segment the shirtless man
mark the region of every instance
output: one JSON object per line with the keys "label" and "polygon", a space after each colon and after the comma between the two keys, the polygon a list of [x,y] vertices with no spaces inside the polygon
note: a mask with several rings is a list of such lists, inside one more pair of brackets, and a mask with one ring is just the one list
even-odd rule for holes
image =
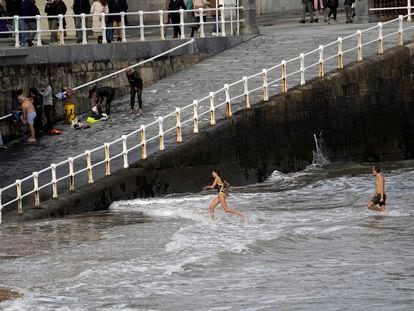
{"label": "shirtless man", "polygon": [[386,201],[385,186],[385,181],[380,168],[376,166],[373,166],[372,171],[372,172],[375,177],[375,191],[372,198],[371,202],[368,203],[368,209],[384,212],[386,210],[386,206],[385,201]]}
{"label": "shirtless man", "polygon": [[22,95],[19,95],[18,98],[19,104],[20,102],[22,112],[21,116],[21,120],[23,124],[28,124],[30,129],[31,136],[28,140],[31,144],[36,142],[34,125],[34,121],[36,117],[36,112],[31,100]]}

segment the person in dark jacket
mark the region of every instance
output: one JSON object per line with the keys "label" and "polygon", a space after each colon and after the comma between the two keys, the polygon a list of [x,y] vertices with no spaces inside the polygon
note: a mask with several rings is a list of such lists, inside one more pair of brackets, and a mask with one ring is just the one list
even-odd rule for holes
{"label": "person in dark jacket", "polygon": [[36,88],[30,88],[29,90],[29,94],[33,101],[33,105],[35,108],[36,113],[36,117],[34,121],[34,124],[35,132],[39,134],[42,130],[43,124],[42,120],[43,116],[43,97]]}
{"label": "person in dark jacket", "polygon": [[[106,26],[108,28],[106,32],[107,41],[110,42],[113,40],[113,34],[115,30],[117,34],[117,41],[121,41],[121,29],[119,28],[121,25],[121,17],[120,15],[109,15],[108,17]],[[122,0],[108,0],[108,4],[109,12],[111,14],[116,13],[120,13],[121,11],[120,7],[121,1]]]}
{"label": "person in dark jacket", "polygon": [[139,72],[131,68],[126,69],[126,74],[130,87],[130,99],[131,113],[135,112],[134,108],[135,102],[135,98],[137,95],[139,107],[138,114],[138,115],[142,115],[143,114],[142,105],[142,100],[143,82],[139,73]]}
{"label": "person in dark jacket", "polygon": [[[179,12],[172,12],[174,13],[169,13],[169,20],[170,18],[172,24],[176,25],[172,28],[174,29],[174,33],[173,37],[176,38],[181,34],[180,25],[180,16]],[[182,7],[185,11],[186,7],[183,0],[170,0],[168,4],[168,9],[169,11],[173,11],[181,9]]]}
{"label": "person in dark jacket", "polygon": [[21,16],[21,0],[6,0],[6,9],[8,16],[14,16],[16,15]]}
{"label": "person in dark jacket", "polygon": [[94,86],[93,88],[89,90],[89,98],[94,98],[96,103],[97,108],[100,115],[102,114],[102,110],[101,106],[104,101],[105,101],[106,114],[109,116],[110,112],[110,106],[115,94],[115,89],[111,87],[105,86]]}
{"label": "person in dark jacket", "polygon": [[[328,16],[329,22],[332,23],[330,22],[336,23],[337,15],[337,9],[339,4],[339,0],[328,0],[327,2],[327,6],[329,9],[330,10]],[[333,21],[331,21],[331,16],[333,17]]]}
{"label": "person in dark jacket", "polygon": [[[91,6],[89,0],[74,0],[73,3],[73,10],[75,15],[85,14],[89,14],[90,12]],[[76,34],[77,42],[78,43],[82,42],[82,29],[81,31],[82,25],[82,20],[80,16],[74,16],[74,22],[76,30]],[[85,27],[87,27],[87,18],[85,18]]]}
{"label": "person in dark jacket", "polygon": [[300,23],[305,23],[306,13],[308,10],[310,14],[310,23],[312,23],[314,22],[313,15],[313,9],[312,0],[301,0],[302,10]]}
{"label": "person in dark jacket", "polygon": [[346,15],[346,24],[351,23],[353,22],[352,15],[352,6],[355,1],[356,0],[345,0],[344,3]]}
{"label": "person in dark jacket", "polygon": [[[56,16],[60,14],[65,15],[67,10],[67,8],[65,4],[62,0],[47,0],[47,2],[45,8],[45,12],[46,12],[48,16]],[[48,19],[49,30],[51,31],[50,36],[50,43],[53,44],[58,42],[58,38],[57,34],[58,26],[59,21],[57,17],[53,17]]]}
{"label": "person in dark jacket", "polygon": [[28,32],[24,32],[20,33],[21,36],[19,40],[20,40],[20,44],[23,45],[27,42],[29,46],[33,46],[33,41],[35,34],[36,28],[37,30],[36,20],[33,16],[40,15],[39,9],[37,7],[35,3],[35,0],[22,0],[21,5],[21,12],[22,16],[30,16],[33,18],[27,18],[23,19],[24,21],[25,28],[23,30]]}

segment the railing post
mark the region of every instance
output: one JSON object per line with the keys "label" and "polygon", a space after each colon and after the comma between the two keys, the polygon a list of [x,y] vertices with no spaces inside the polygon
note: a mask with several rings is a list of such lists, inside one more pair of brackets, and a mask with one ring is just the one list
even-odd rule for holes
{"label": "railing post", "polygon": [[106,24],[105,17],[105,13],[100,13],[101,19],[102,36],[102,43],[105,44],[107,43],[106,30]]}
{"label": "railing post", "polygon": [[338,37],[338,63],[337,68],[339,69],[343,69],[343,42],[342,37]]}
{"label": "railing post", "polygon": [[384,23],[380,22],[378,24],[379,31],[378,38],[378,54],[381,55],[383,54],[383,24]]}
{"label": "railing post", "polygon": [[81,13],[81,22],[82,38],[82,43],[83,45],[87,44],[87,31],[86,18],[85,13]]}
{"label": "railing post", "polygon": [[145,34],[144,24],[143,11],[139,11],[139,19],[140,35],[140,39],[141,41],[145,41],[145,39],[144,32]]}
{"label": "railing post", "polygon": [[237,35],[240,35],[240,5],[239,0],[237,0],[236,3],[236,7],[237,7],[236,12],[236,16],[237,20],[236,23],[237,31],[236,29]]}
{"label": "railing post", "polygon": [[125,12],[121,12],[121,39],[124,44],[126,41],[126,37],[125,20]]}
{"label": "railing post", "polygon": [[110,145],[109,143],[105,143],[105,176],[109,176],[111,175],[110,158]]}
{"label": "railing post", "polygon": [[128,168],[129,167],[128,154],[127,141],[127,137],[126,135],[122,135],[123,153],[122,151],[123,155],[124,164],[123,166],[124,168]]}
{"label": "railing post", "polygon": [[226,27],[225,20],[224,12],[225,12],[223,5],[220,9],[221,13],[221,34],[223,37],[226,36],[225,25]]}
{"label": "railing post", "polygon": [[36,32],[37,46],[42,46],[42,42],[41,29],[41,17],[40,15],[36,15]]}
{"label": "railing post", "polygon": [[281,61],[282,75],[282,93],[285,94],[287,93],[287,74],[286,61],[284,60]]}
{"label": "railing post", "polygon": [[3,207],[2,202],[2,190],[0,187],[0,224],[2,224],[2,211]]}
{"label": "railing post", "polygon": [[194,113],[193,118],[194,122],[193,133],[197,134],[199,132],[198,115],[198,102],[197,100],[193,100]]}
{"label": "railing post", "polygon": [[52,181],[51,179],[52,187],[52,198],[54,199],[58,198],[57,186],[56,169],[56,164],[51,164],[51,169]]}
{"label": "railing post", "polygon": [[21,215],[23,214],[23,210],[22,205],[23,205],[22,198],[22,187],[21,189],[22,181],[20,180],[16,180],[16,190],[17,204],[18,214]]}
{"label": "railing post", "polygon": [[319,48],[319,76],[320,78],[324,77],[324,59],[323,52],[324,48],[323,45],[320,45]]}
{"label": "railing post", "polygon": [[16,15],[14,17],[14,26],[15,42],[15,48],[16,48],[20,47],[19,32],[20,34],[19,23],[19,17],[20,16]]}
{"label": "railing post", "polygon": [[230,36],[233,36],[234,35],[233,22],[233,9],[230,9]]}
{"label": "railing post", "polygon": [[204,12],[204,9],[202,8],[199,9],[200,13],[200,37],[203,38],[205,37],[204,20],[203,16]]}
{"label": "railing post", "polygon": [[263,99],[264,101],[268,101],[269,100],[268,83],[268,73],[267,69],[263,69],[262,71],[263,83]]}
{"label": "railing post", "polygon": [[144,161],[147,157],[146,146],[145,129],[145,125],[141,125],[140,129],[141,135],[141,157]]}
{"label": "railing post", "polygon": [[39,185],[39,179],[38,181],[39,174],[38,172],[34,172],[33,175],[34,194],[35,200],[35,204],[34,202],[35,207],[39,207],[40,206],[40,202]]}
{"label": "railing post", "polygon": [[159,127],[159,149],[160,151],[164,151],[165,147],[164,143],[164,139],[163,122],[163,117],[158,117]]}
{"label": "railing post", "polygon": [[180,29],[181,33],[180,37],[181,39],[185,39],[185,35],[184,20],[184,10],[182,9],[179,10],[180,18]]}
{"label": "railing post", "polygon": [[408,0],[407,3],[407,12],[408,16],[407,21],[410,22],[412,21],[411,10],[411,0]]}
{"label": "railing post", "polygon": [[357,32],[357,45],[358,55],[358,59],[357,59],[359,62],[363,60],[362,51],[362,32],[363,31],[359,30]]}
{"label": "railing post", "polygon": [[63,15],[61,14],[58,15],[59,23],[59,32],[60,36],[59,41],[60,41],[60,45],[65,45],[64,36],[63,18]]}
{"label": "railing post", "polygon": [[212,128],[216,123],[215,118],[215,96],[213,92],[211,92],[209,93],[210,103],[210,124]]}
{"label": "railing post", "polygon": [[159,10],[160,26],[160,38],[161,40],[165,40],[164,28],[163,15],[163,11],[161,10]]}
{"label": "railing post", "polygon": [[248,87],[248,79],[245,75],[243,78],[244,92],[245,107],[245,111],[246,110],[250,109],[250,105],[249,94],[250,93]]}
{"label": "railing post", "polygon": [[230,85],[226,84],[224,86],[225,93],[226,109],[226,118],[231,118],[232,116],[231,104],[230,99],[229,86]]}
{"label": "railing post", "polygon": [[403,16],[401,15],[399,15],[399,23],[398,40],[398,46],[403,46]]}
{"label": "railing post", "polygon": [[305,80],[305,55],[306,54],[302,53],[300,55],[300,85],[305,85],[306,81]]}
{"label": "railing post", "polygon": [[182,138],[181,123],[181,109],[177,107],[176,110],[176,119],[177,137],[177,142],[178,144],[182,142]]}
{"label": "railing post", "polygon": [[91,153],[88,149],[85,153],[86,153],[87,170],[88,180],[88,184],[92,184],[94,183],[93,176],[91,161]]}
{"label": "railing post", "polygon": [[69,168],[69,191],[74,191],[75,189],[75,183],[74,166],[74,159],[71,157],[68,158]]}

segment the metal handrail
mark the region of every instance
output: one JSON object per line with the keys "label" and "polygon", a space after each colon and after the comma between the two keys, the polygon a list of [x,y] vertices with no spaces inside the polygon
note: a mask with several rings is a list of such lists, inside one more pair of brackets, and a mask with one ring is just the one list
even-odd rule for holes
{"label": "metal handrail", "polygon": [[[198,25],[200,26],[200,37],[205,37],[204,27],[207,25],[215,25],[218,30],[221,26],[220,36],[226,36],[225,26],[230,23],[231,35],[240,33],[240,24],[244,22],[240,17],[239,11],[244,9],[239,4],[239,0],[237,0],[236,5],[231,7],[225,6],[218,9],[213,8],[186,10],[181,9],[168,11],[161,10],[157,11],[146,11],[110,13],[90,14],[45,15],[27,16],[0,17],[0,20],[11,21],[13,24],[13,30],[5,31],[1,31],[2,34],[15,34],[15,48],[21,47],[19,40],[19,34],[34,34],[37,41],[37,46],[42,46],[42,33],[56,33],[60,36],[59,41],[59,45],[65,45],[64,31],[80,31],[82,34],[82,44],[88,44],[88,31],[102,32],[102,44],[108,43],[106,36],[106,30],[121,30],[122,42],[127,42],[126,31],[129,30],[140,29],[139,38],[140,41],[145,41],[145,29],[154,28],[159,28],[160,32],[160,39],[165,41],[165,29],[169,27],[180,26],[181,32],[180,40],[185,38],[184,27]],[[217,18],[213,21],[204,22],[202,18],[199,23],[193,22],[186,22],[185,12],[196,13],[202,16],[207,13],[214,12],[218,13],[220,10],[220,20]],[[63,29],[64,18],[81,18],[81,28],[73,28]],[[19,20],[32,19],[36,20],[36,30],[28,30],[20,29]],[[51,19],[58,19],[58,29],[42,29],[41,21]],[[178,12],[180,16],[180,20],[178,24],[168,23],[164,23],[164,15]],[[121,16],[121,21],[120,26],[108,26],[105,22],[106,16]],[[87,19],[95,16],[99,16],[101,21],[99,28],[95,27],[87,27]],[[137,16],[139,21],[139,25],[133,26],[129,26],[125,25],[125,16]],[[157,23],[153,24],[145,24],[143,18],[148,15],[158,15],[159,19]],[[230,18],[226,19],[226,12],[230,12]],[[233,11],[236,11],[236,18],[233,17]],[[234,26],[236,31],[234,33]]]}
{"label": "metal handrail", "polygon": [[[235,103],[235,99],[244,98],[244,109],[250,109],[250,95],[255,92],[263,90],[263,100],[269,100],[270,86],[281,80],[282,86],[282,94],[286,93],[288,89],[287,84],[290,77],[296,74],[300,74],[300,85],[306,84],[305,76],[306,70],[312,67],[319,66],[319,77],[324,77],[324,63],[328,60],[338,58],[337,69],[343,69],[343,56],[351,51],[358,50],[357,61],[363,61],[362,48],[376,41],[379,55],[383,53],[383,44],[384,38],[397,34],[397,46],[403,46],[403,20],[409,16],[400,16],[392,21],[398,23],[398,31],[387,35],[383,37],[383,23],[379,23],[374,27],[368,29],[373,30],[378,30],[378,38],[362,44],[362,33],[367,31],[358,30],[355,34],[336,40],[307,53],[303,53],[299,56],[286,61],[282,60],[280,64],[243,78],[230,84],[226,84],[220,89],[199,100],[194,100],[193,103],[180,108],[176,108],[175,112],[170,113],[146,125],[142,125],[136,130],[113,141],[56,164],[52,165],[21,180],[17,180],[13,183],[0,189],[0,224],[2,208],[16,202],[19,213],[23,213],[22,198],[34,193],[36,207],[40,205],[39,191],[44,188],[52,186],[53,198],[58,198],[57,183],[62,180],[70,178],[70,191],[74,191],[75,187],[74,183],[76,175],[87,171],[88,183],[93,184],[93,169],[102,165],[106,168],[105,175],[110,176],[110,163],[112,159],[123,157],[124,168],[129,167],[128,155],[133,150],[141,148],[141,157],[144,161],[147,157],[147,143],[158,140],[160,152],[165,149],[164,141],[166,133],[177,131],[177,143],[182,143],[181,126],[193,122],[193,134],[198,133],[200,117],[210,115],[209,122],[212,127],[216,124],[216,109],[225,106],[227,118],[231,118],[233,105],[241,103]],[[2,204],[2,192],[16,187],[16,198]],[[44,185],[38,186],[38,179],[39,173],[51,172],[52,180]],[[357,37],[356,47],[343,51],[342,45],[345,40],[349,40],[355,36]],[[319,61],[315,63],[305,66],[305,56],[319,52]],[[56,167],[69,164],[69,174],[56,178]],[[22,182],[31,180],[33,178],[34,189],[22,195]],[[275,80],[268,82],[268,72],[281,67],[281,76]],[[329,46],[334,46],[338,45],[337,53],[324,58],[324,47]],[[92,164],[92,157],[97,151],[101,151],[105,149],[105,159]],[[127,138],[136,134],[140,134],[140,142],[128,148]],[[86,167],[75,171],[73,164],[75,159],[86,159]],[[300,70],[287,74],[287,65],[299,60]],[[172,118],[176,116],[176,124],[164,130],[164,122],[166,118]],[[122,152],[110,155],[110,147],[122,142]],[[181,117],[183,110],[193,109],[193,115],[182,122]],[[151,127],[158,128],[158,133],[150,138],[146,138],[146,130]],[[241,94],[230,96],[230,87],[239,86],[243,89]],[[257,87],[249,87],[249,83],[258,78],[264,83]],[[224,92],[225,100],[216,101],[217,94]],[[204,108],[198,104],[207,100],[211,103]],[[408,26],[406,30],[414,27]]]}

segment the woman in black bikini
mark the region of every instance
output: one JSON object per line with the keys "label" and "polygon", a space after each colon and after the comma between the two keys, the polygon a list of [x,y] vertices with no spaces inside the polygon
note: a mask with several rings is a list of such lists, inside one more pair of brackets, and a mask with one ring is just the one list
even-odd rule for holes
{"label": "woman in black bikini", "polygon": [[213,169],[212,173],[212,177],[215,179],[212,185],[204,187],[205,190],[210,189],[218,189],[218,195],[211,203],[209,207],[211,220],[214,221],[214,210],[217,205],[221,204],[225,212],[237,215],[244,221],[245,215],[240,212],[236,210],[229,208],[225,198],[228,194],[229,183],[223,179],[220,175],[219,171],[214,171]]}

